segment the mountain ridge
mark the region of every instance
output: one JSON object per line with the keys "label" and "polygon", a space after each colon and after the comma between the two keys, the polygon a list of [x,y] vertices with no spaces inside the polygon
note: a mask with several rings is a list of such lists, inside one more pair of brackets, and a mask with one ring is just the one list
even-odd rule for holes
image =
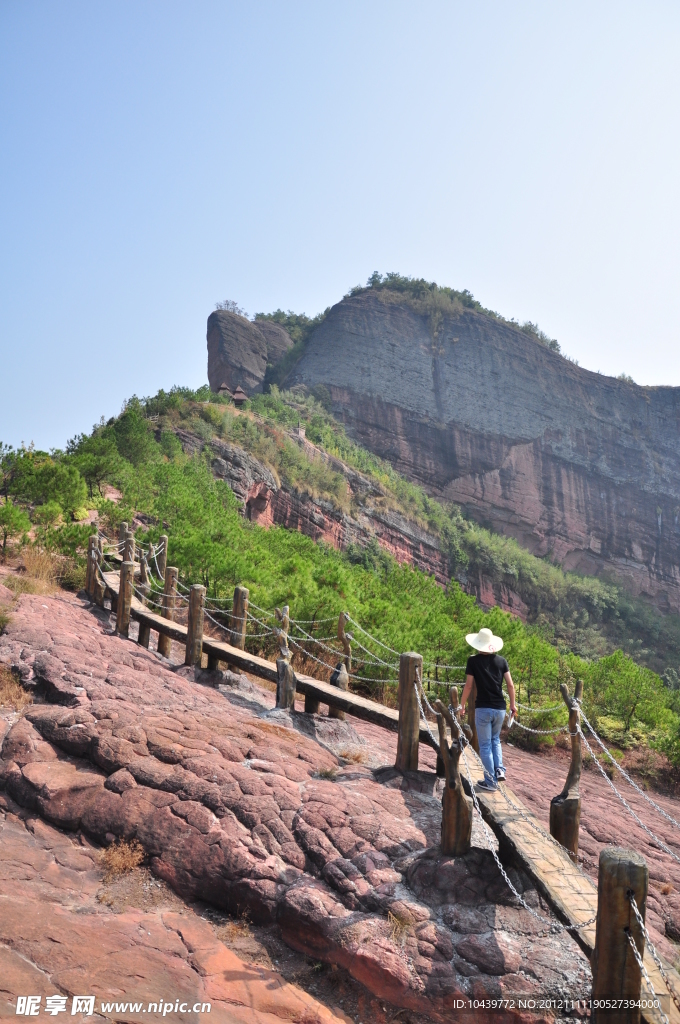
{"label": "mountain ridge", "polygon": [[511,325],[470,309],[442,316],[435,336],[427,317],[408,307],[381,301],[380,294],[367,291],[338,303],[311,336],[301,358],[286,379],[286,386],[328,390],[331,409],[355,439],[434,495],[459,504],[475,521],[516,539],[533,554],[550,557],[565,569],[592,575],[611,574],[635,594],[646,594],[662,611],[680,610],[680,388],[643,387],[583,369]]}

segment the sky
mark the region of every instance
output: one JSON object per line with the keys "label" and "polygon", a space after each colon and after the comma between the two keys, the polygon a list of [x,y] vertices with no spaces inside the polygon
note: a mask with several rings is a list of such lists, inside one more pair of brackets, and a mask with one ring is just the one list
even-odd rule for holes
{"label": "sky", "polygon": [[674,2],[434,2],[230,2],[0,0],[0,442],[50,449],[120,411],[125,399],[177,384],[197,387],[207,381],[206,318],[219,300],[233,299],[251,315],[281,308],[314,315],[373,273],[394,271],[462,289],[508,318],[535,322],[585,368],[611,375],[628,373],[640,384],[680,386],[680,5]]}

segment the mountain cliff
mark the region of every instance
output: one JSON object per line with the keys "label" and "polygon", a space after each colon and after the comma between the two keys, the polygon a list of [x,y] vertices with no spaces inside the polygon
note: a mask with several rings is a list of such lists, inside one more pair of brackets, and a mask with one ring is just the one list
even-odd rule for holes
{"label": "mountain cliff", "polygon": [[615,576],[633,594],[648,595],[662,611],[680,610],[680,388],[642,386],[583,370],[516,326],[472,307],[450,302],[431,308],[389,291],[366,288],[336,304],[314,331],[284,383],[288,387],[303,387],[321,395],[357,440],[436,496],[460,504],[471,518],[517,540],[532,553],[549,556],[565,568],[586,574]]}
{"label": "mountain cliff", "polygon": [[239,314],[221,309],[213,312],[208,319],[207,337],[208,349],[208,377],[211,389],[218,392],[223,383],[233,392],[240,386],[248,394],[261,390],[267,366],[277,364],[294,343],[287,331],[274,322],[263,320],[253,323]]}

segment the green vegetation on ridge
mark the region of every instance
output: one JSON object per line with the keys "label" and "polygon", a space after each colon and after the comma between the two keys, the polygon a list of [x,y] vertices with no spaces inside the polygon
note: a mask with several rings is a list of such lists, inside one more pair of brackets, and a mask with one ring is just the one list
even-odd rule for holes
{"label": "green vegetation on ridge", "polygon": [[[203,582],[211,596],[229,599],[235,583],[248,585],[255,603],[267,609],[287,602],[295,618],[320,620],[346,611],[392,650],[419,649],[426,661],[426,678],[460,682],[463,671],[443,666],[463,666],[468,652],[464,634],[486,625],[503,636],[521,702],[535,707],[557,703],[558,684],[584,678],[586,712],[605,734],[624,743],[650,743],[680,762],[680,694],[663,686],[659,676],[620,651],[589,660],[549,642],[547,626],[528,626],[496,608],[484,614],[454,579],[445,592],[431,577],[394,561],[376,548],[343,554],[282,527],[265,530],[243,519],[229,487],[212,476],[207,452],[190,458],[183,453],[172,427],[177,421],[208,440],[216,433],[235,439],[269,443],[276,472],[294,477],[303,469],[286,460],[285,425],[304,419],[309,437],[383,483],[387,500],[403,501],[411,513],[460,544],[459,559],[491,559],[494,554],[488,535],[437,504],[347,438],[317,400],[273,393],[255,399],[245,413],[238,414],[206,389],[196,393],[180,388],[141,402],[133,398],[120,416],[71,441],[66,452],[2,451],[4,506],[10,501],[30,514],[39,543],[72,553],[82,559],[90,526],[70,523],[66,508],[89,491],[89,505],[99,508],[101,522],[113,530],[120,521],[141,513],[149,529],[139,531],[140,540],[170,533],[170,562],[178,566],[184,583]],[[394,672],[357,662],[363,691],[388,700],[394,697]],[[517,564],[517,576],[544,594],[546,584],[534,564]],[[546,728],[557,718],[538,711],[526,721]],[[102,497],[105,482],[118,488],[123,497],[117,504]],[[591,605],[606,604],[594,581],[583,581],[591,590]],[[557,589],[578,586],[563,575],[547,577]],[[55,507],[61,510],[61,523],[51,517]],[[269,654],[268,645],[253,641]],[[396,654],[382,659],[396,662]]]}

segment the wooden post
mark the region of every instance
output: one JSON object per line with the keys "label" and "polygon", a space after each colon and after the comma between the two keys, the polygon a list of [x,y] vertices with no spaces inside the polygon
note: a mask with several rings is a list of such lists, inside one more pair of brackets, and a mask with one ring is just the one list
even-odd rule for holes
{"label": "wooden post", "polygon": [[467,704],[467,715],[468,725],[471,731],[471,738],[470,743],[476,753],[479,754],[479,743],[477,733],[475,717],[476,685],[473,681]]}
{"label": "wooden post", "polygon": [[120,572],[120,579],[117,606],[117,610],[116,631],[121,635],[127,637],[129,633],[130,613],[133,589],[134,569],[134,563],[129,561],[123,561]]}
{"label": "wooden post", "polygon": [[296,681],[295,674],[289,660],[283,657],[279,657],[276,661],[278,677],[277,684],[276,707],[283,709],[290,710],[294,709],[296,693]]}
{"label": "wooden post", "polygon": [[[451,714],[441,701],[437,700],[434,705],[438,713],[437,718],[441,755],[445,771],[446,783],[442,795],[442,822],[441,841],[442,853],[448,856],[458,856],[470,850],[473,807],[473,799],[465,795],[460,778],[459,763],[461,748],[459,741],[459,727]],[[451,687],[450,696],[455,715],[458,704],[458,687]],[[461,727],[469,741],[472,731],[467,724]],[[447,723],[451,731],[451,745],[449,746],[446,728]]]}
{"label": "wooden post", "polygon": [[139,567],[140,569],[138,590],[142,596],[142,600],[145,600],[148,596],[150,588],[149,582],[148,565],[145,553],[140,550],[139,559]]}
{"label": "wooden post", "polygon": [[288,634],[290,622],[289,615],[289,606],[285,605],[282,609],[275,608],[275,617],[281,624],[281,628],[274,630],[280,650],[280,656],[285,660],[290,660],[291,656],[291,652],[288,648]]}
{"label": "wooden post", "polygon": [[[351,672],[351,644],[352,634],[346,633],[345,625],[349,618],[348,612],[341,612],[338,620],[337,635],[338,641],[343,645],[344,656],[343,660],[337,663],[335,670],[331,673],[330,684],[346,692],[349,687],[349,672]],[[345,720],[346,716],[345,711],[329,706],[328,717],[338,720]]]}
{"label": "wooden post", "polygon": [[[140,557],[139,561],[140,567],[140,581],[138,589],[141,596],[142,602],[144,602],[149,593],[149,578],[147,568],[147,561],[144,552],[140,550]],[[139,622],[138,644],[148,649],[150,638],[150,626],[143,622]]]}
{"label": "wooden post", "polygon": [[249,591],[246,587],[237,586],[234,591],[231,620],[231,632],[229,641],[230,645],[241,650],[245,650],[245,644],[249,597]]}
{"label": "wooden post", "polygon": [[420,717],[415,689],[416,669],[422,678],[422,656],[413,652],[400,654],[398,695],[399,717],[397,754],[395,767],[402,772],[418,770]]}
{"label": "wooden post", "polygon": [[158,563],[158,569],[163,580],[165,577],[167,563],[168,543],[168,535],[161,535],[160,540],[162,547],[156,559]]}
{"label": "wooden post", "polygon": [[101,579],[99,568],[102,564],[103,552],[103,542],[101,537],[98,538],[98,544],[93,553],[93,588],[92,592],[95,603],[101,607],[103,607],[106,590],[105,586]]}
{"label": "wooden post", "polygon": [[[335,670],[331,675],[330,680],[330,684],[343,691],[349,690],[349,678],[345,662],[341,660],[337,665]],[[328,717],[330,718],[344,721],[346,717],[344,710],[329,706]]]}
{"label": "wooden post", "polygon": [[128,522],[122,522],[119,526],[119,545],[124,544],[128,530]]}
{"label": "wooden post", "polygon": [[185,665],[201,667],[203,636],[204,611],[206,588],[201,585],[193,585],[190,590],[189,599],[187,631],[185,659]]}
{"label": "wooden post", "polygon": [[[629,900],[628,894],[632,892],[644,922],[648,887],[648,869],[642,854],[620,847],[606,847],[600,852],[598,878],[598,900],[595,947],[591,958],[592,974],[592,1000],[621,999],[639,1001],[641,996],[641,974],[628,938],[630,932],[640,954],[644,955],[645,939]],[[639,1024],[641,1008],[597,1010],[594,1004],[591,1019],[594,1024],[605,1021],[609,1024]]]}
{"label": "wooden post", "polygon": [[86,587],[86,591],[92,599],[94,592],[94,586],[96,579],[96,564],[95,560],[96,556],[95,552],[98,551],[98,536],[94,534],[89,537],[88,548]]}
{"label": "wooden post", "polygon": [[318,714],[320,702],[310,694],[306,694],[304,700],[304,712],[311,714]]}
{"label": "wooden post", "polygon": [[[177,589],[178,569],[175,567],[167,567],[165,575],[162,616],[171,621],[174,620],[175,606]],[[171,638],[159,633],[158,644],[158,652],[164,657],[169,658],[171,650]]]}
{"label": "wooden post", "polygon": [[351,673],[351,646],[350,642],[353,638],[352,634],[346,633],[345,626],[350,617],[346,611],[339,615],[337,634],[338,640],[342,643],[344,654],[344,663],[348,674]]}
{"label": "wooden post", "polygon": [[572,760],[565,784],[560,794],[552,798],[550,808],[550,833],[568,852],[572,861],[577,862],[581,805],[581,801],[579,788],[582,762],[581,738],[579,729],[580,723],[580,708],[579,703],[583,690],[583,680],[577,680],[574,698],[570,697],[566,684],[562,682],[560,689],[562,696],[569,711],[569,729],[571,741]]}
{"label": "wooden post", "polygon": [[132,530],[126,530],[125,543],[123,554],[124,561],[129,561],[134,563],[135,559],[135,538]]}

